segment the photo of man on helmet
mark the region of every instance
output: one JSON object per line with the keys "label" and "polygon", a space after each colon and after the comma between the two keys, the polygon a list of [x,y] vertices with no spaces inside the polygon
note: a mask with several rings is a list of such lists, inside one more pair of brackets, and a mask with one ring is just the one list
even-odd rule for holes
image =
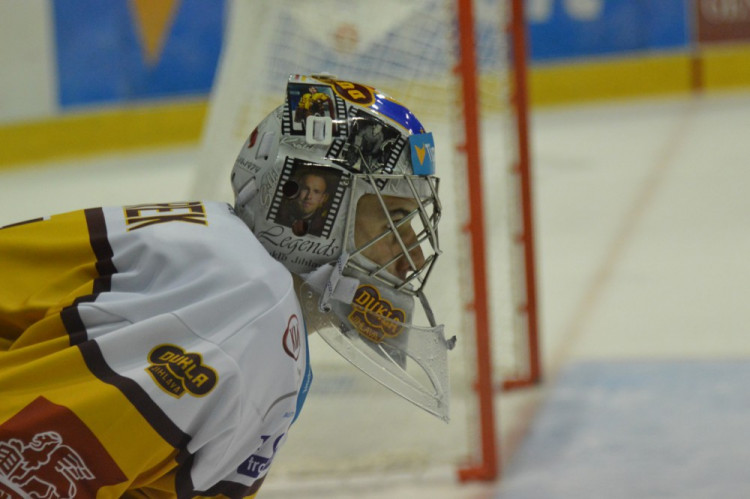
{"label": "photo of man on helmet", "polygon": [[292,178],[283,187],[282,192],[283,196],[276,222],[291,228],[295,236],[302,236],[307,234],[319,237],[323,233],[325,221],[329,214],[329,202],[338,179],[336,175],[314,167],[302,165],[296,168]]}

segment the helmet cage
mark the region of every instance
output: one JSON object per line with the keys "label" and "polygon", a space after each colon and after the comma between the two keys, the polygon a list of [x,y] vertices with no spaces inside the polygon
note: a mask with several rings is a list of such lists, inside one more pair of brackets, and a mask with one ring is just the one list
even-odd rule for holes
{"label": "helmet cage", "polygon": [[[447,351],[453,348],[455,337],[446,340],[443,326],[437,323],[423,290],[441,253],[437,227],[443,210],[438,195],[439,179],[435,177],[434,144],[431,135],[407,108],[371,87],[326,76],[291,75],[288,82],[286,102],[268,115],[248,137],[232,170],[235,209],[268,252],[294,274],[295,286],[309,329],[316,332],[345,359],[388,388],[440,418],[448,420],[449,394]],[[309,181],[307,175],[325,178],[325,195]],[[309,93],[312,83],[318,93]],[[357,230],[360,223],[367,230]]]}
{"label": "helmet cage", "polygon": [[[366,173],[351,175],[351,183],[349,209],[350,213],[347,218],[347,245],[345,249],[349,256],[346,266],[397,290],[415,297],[421,293],[441,252],[439,244],[438,227],[442,210],[438,195],[439,179],[434,176],[422,176],[402,174],[372,174]],[[375,195],[387,226],[386,230],[357,247],[354,236],[357,204],[358,198],[367,192]],[[416,201],[417,207],[398,220],[394,220],[389,212],[384,196],[388,195],[389,189],[381,190],[378,186],[387,183],[397,183],[399,193],[406,194],[401,197]],[[393,237],[401,251],[385,262],[374,262],[362,253],[387,237]],[[408,271],[402,279],[387,270],[403,257],[408,264]],[[410,228],[414,231],[414,236],[408,243],[401,232]],[[418,263],[412,253],[416,251],[421,251],[424,257],[422,262]]]}

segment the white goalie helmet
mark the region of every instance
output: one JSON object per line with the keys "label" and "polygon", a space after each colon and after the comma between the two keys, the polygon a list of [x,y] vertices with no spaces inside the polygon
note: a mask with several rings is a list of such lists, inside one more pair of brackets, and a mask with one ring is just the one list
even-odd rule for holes
{"label": "white goalie helmet", "polygon": [[[432,137],[406,107],[369,86],[324,76],[293,75],[289,78],[285,103],[269,114],[248,137],[231,171],[236,211],[272,256],[285,265],[294,274],[308,329],[318,332],[333,349],[374,379],[429,412],[447,421],[449,412],[449,392],[447,354],[456,341],[445,339],[443,326],[436,323],[423,289],[440,252],[437,227],[441,214]],[[416,317],[427,323],[420,325],[413,323]]]}

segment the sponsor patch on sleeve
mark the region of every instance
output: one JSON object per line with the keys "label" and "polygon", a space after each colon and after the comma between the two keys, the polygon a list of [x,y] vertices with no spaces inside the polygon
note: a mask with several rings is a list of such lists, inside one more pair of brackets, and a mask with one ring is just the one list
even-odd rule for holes
{"label": "sponsor patch on sleeve", "polygon": [[180,399],[186,392],[193,396],[200,397],[208,394],[216,385],[218,381],[218,374],[214,369],[204,364],[200,354],[187,352],[178,346],[167,344],[156,346],[149,354],[148,359],[150,365],[146,370],[161,389],[170,395]]}

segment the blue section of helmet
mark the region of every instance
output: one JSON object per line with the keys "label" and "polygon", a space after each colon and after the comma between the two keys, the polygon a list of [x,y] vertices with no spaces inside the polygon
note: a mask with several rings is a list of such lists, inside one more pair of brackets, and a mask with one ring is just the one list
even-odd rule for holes
{"label": "blue section of helmet", "polygon": [[422,133],[409,136],[411,159],[413,173],[417,175],[432,175],[435,173],[434,148],[434,142],[432,133]]}
{"label": "blue section of helmet", "polygon": [[417,118],[405,107],[397,102],[382,94],[376,92],[374,102],[369,107],[373,110],[391,119],[406,129],[412,134],[419,134],[424,132],[424,128]]}

